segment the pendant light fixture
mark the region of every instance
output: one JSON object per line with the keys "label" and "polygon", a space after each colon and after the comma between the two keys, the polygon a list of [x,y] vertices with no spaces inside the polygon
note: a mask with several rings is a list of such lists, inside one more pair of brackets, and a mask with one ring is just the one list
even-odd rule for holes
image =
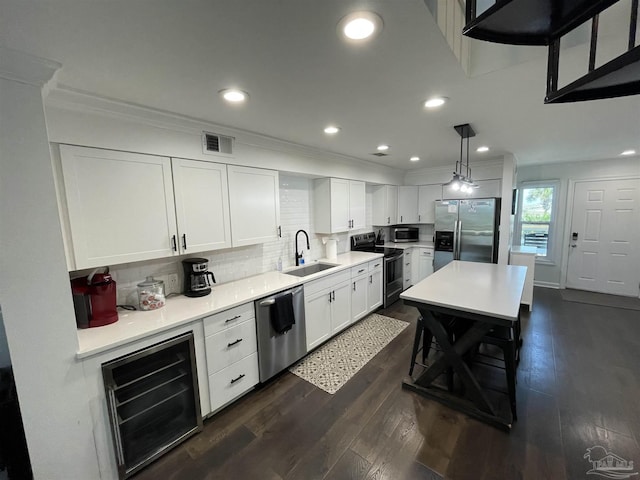
{"label": "pendant light fixture", "polygon": [[[469,166],[469,138],[474,137],[475,136],[475,132],[469,124],[464,124],[455,126],[454,128],[461,138],[460,149],[460,158],[456,163],[455,170],[451,181],[443,185],[454,191],[458,191],[469,195],[473,189],[478,187],[473,181],[471,177],[471,170]],[[466,158],[464,154],[464,143],[466,139]]]}

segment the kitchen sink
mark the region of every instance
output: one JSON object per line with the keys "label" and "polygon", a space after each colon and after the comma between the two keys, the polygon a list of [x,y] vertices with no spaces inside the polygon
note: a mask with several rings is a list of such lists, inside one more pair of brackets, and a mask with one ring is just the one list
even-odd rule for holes
{"label": "kitchen sink", "polygon": [[313,264],[309,265],[286,272],[283,273],[299,277],[303,277],[323,271],[338,266],[334,264],[318,263]]}

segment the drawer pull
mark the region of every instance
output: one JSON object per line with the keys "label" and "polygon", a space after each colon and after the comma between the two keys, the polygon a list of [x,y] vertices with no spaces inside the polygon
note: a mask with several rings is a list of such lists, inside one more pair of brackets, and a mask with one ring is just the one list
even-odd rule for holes
{"label": "drawer pull", "polygon": [[245,377],[245,374],[241,374],[236,378],[231,380],[230,383],[230,384],[234,384],[236,382],[240,380],[244,377]]}
{"label": "drawer pull", "polygon": [[240,338],[242,339],[237,339],[236,341],[229,343],[228,344],[228,348],[233,346],[241,342],[244,339]]}
{"label": "drawer pull", "polygon": [[374,268],[376,268],[380,266],[380,263],[376,264],[375,263]]}
{"label": "drawer pull", "polygon": [[241,318],[241,315],[237,315],[233,317],[226,320],[225,319],[225,323],[229,323],[230,322],[238,319]]}
{"label": "drawer pull", "polygon": [[365,271],[365,269],[360,269],[359,271],[358,269],[358,274],[359,274]]}

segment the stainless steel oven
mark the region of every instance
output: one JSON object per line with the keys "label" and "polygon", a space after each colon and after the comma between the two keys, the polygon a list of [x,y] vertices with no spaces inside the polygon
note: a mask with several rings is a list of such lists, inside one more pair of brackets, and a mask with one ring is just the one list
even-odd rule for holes
{"label": "stainless steel oven", "polygon": [[403,288],[403,250],[401,249],[378,246],[375,244],[376,236],[374,232],[371,232],[363,234],[351,236],[351,250],[384,254],[384,261],[383,306],[386,307],[398,300]]}
{"label": "stainless steel oven", "polygon": [[400,251],[384,258],[384,273],[385,277],[384,288],[384,308],[398,300],[403,290],[403,251],[399,249],[396,249]]}

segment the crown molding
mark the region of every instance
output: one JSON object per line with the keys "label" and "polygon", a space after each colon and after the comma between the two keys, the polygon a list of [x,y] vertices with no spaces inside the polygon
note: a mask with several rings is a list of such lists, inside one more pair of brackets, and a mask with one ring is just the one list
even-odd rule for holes
{"label": "crown molding", "polygon": [[36,86],[41,88],[48,83],[62,66],[60,63],[50,60],[38,57],[16,50],[0,47],[0,78],[25,84]]}

